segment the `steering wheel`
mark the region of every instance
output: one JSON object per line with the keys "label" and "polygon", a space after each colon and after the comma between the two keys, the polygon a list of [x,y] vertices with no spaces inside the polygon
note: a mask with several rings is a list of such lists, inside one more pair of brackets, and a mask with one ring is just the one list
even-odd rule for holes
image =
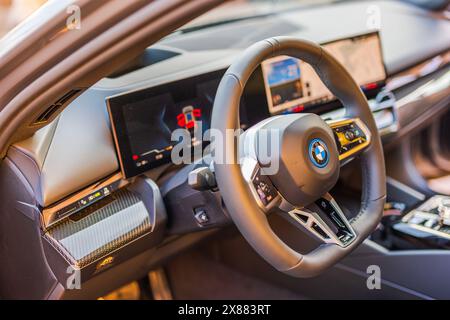
{"label": "steering wheel", "polygon": [[[386,192],[386,181],[383,151],[377,128],[366,98],[353,78],[343,66],[320,46],[311,42],[289,37],[275,37],[257,43],[248,48],[228,69],[221,80],[216,96],[212,113],[212,129],[223,136],[221,145],[213,138],[212,147],[216,180],[226,207],[233,221],[243,236],[259,255],[279,271],[295,277],[311,277],[320,274],[346,256],[374,231],[382,216]],[[284,55],[300,59],[310,64],[326,86],[342,103],[346,110],[344,118],[332,121],[325,121],[317,115],[310,113],[273,116],[257,124],[242,134],[230,139],[229,131],[239,129],[239,105],[244,88],[253,71],[267,58]],[[362,182],[362,193],[360,211],[352,220],[347,219],[329,191],[337,182],[341,166],[356,157],[361,158]],[[309,232],[321,240],[321,244],[311,252],[302,254],[292,249],[275,234],[268,223],[267,215],[275,210],[288,218],[304,232]],[[273,139],[278,147],[278,152],[272,152],[266,160],[261,151],[261,139],[263,131],[276,133]],[[278,163],[277,170],[268,174],[268,164]],[[221,154],[221,159],[216,159],[216,154]]]}

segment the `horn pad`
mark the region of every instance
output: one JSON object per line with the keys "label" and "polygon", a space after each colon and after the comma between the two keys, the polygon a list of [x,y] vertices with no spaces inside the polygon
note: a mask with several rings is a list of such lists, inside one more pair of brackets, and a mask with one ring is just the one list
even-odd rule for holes
{"label": "horn pad", "polygon": [[[294,205],[301,207],[309,204],[329,191],[336,183],[339,177],[340,165],[336,142],[331,128],[317,114],[293,114],[276,117],[261,127],[265,129],[278,131],[279,145],[279,150],[269,156],[271,162],[278,161],[279,167],[275,174],[270,175],[272,182],[285,199]],[[261,155],[257,154],[259,162],[262,163]]]}

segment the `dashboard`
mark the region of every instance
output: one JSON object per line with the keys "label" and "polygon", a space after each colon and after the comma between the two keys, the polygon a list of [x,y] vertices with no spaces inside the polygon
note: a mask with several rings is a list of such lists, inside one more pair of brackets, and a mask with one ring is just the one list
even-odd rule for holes
{"label": "dashboard", "polygon": [[[198,137],[209,129],[212,108],[217,88],[225,69],[157,86],[124,93],[108,98],[107,103],[123,175],[128,178],[133,177],[162,164],[169,162],[173,148],[179,141],[171,134],[177,129],[186,129],[189,133],[192,147],[205,143]],[[304,62],[290,56],[280,56],[266,60],[253,74],[247,85],[241,102],[240,115],[241,128],[245,129],[270,116],[280,114],[304,112],[322,113],[335,108],[338,103],[335,98],[322,82],[311,66]],[[385,84],[386,72],[382,55],[380,36],[376,31],[326,43],[322,46],[347,68],[368,97],[376,95]]]}
{"label": "dashboard", "polygon": [[[106,77],[91,87],[82,89],[83,93],[66,107],[56,121],[41,129],[31,137],[16,143],[10,148],[8,156],[22,169],[22,162],[33,161],[27,168],[37,168],[28,174],[39,205],[45,208],[53,206],[64,199],[114,175],[122,169],[122,176],[127,167],[121,160],[126,158],[127,149],[120,146],[129,144],[125,125],[113,122],[105,100],[112,105],[116,97],[122,96],[141,91],[175,93],[179,96],[189,90],[191,96],[196,84],[214,79],[218,83],[223,73],[244,49],[256,42],[269,37],[281,35],[297,37],[324,44],[340,39],[349,39],[353,35],[364,35],[368,31],[366,15],[367,6],[365,2],[347,1],[328,6],[314,6],[263,17],[172,35],[161,40],[146,50],[159,59],[161,51],[167,53],[162,58],[147,64],[139,64],[138,68]],[[385,103],[380,104],[376,98],[379,89],[365,90],[385,144],[397,143],[399,138],[415,128],[414,123],[422,123],[424,118],[432,116],[437,102],[448,96],[448,71],[450,40],[450,25],[446,19],[437,18],[434,14],[404,2],[378,0],[373,2],[383,11],[383,22],[379,31],[388,80],[386,87],[391,93],[390,109],[379,110]],[[260,121],[270,116],[262,69],[258,69],[247,84],[241,107],[241,123],[244,127]],[[310,112],[309,108],[330,120],[344,117],[342,106],[336,101],[309,105],[303,103],[304,112]],[[160,161],[137,168],[135,162],[129,159],[129,167],[134,169],[127,176],[133,176],[141,172],[153,179],[158,179],[168,160]],[[113,113],[119,114],[122,107],[118,102]]]}
{"label": "dashboard", "polygon": [[[57,118],[28,138],[12,144],[3,163],[21,180],[16,184],[6,175],[4,190],[12,209],[8,226],[4,229],[14,241],[18,238],[11,225],[16,222],[27,229],[19,234],[29,246],[30,257],[47,255],[51,259],[34,259],[35,263],[42,261],[42,267],[32,269],[54,271],[50,276],[67,276],[67,264],[72,259],[81,266],[83,280],[99,275],[96,269],[120,264],[120,275],[112,277],[119,282],[128,275],[134,279],[138,271],[132,266],[142,266],[133,257],[144,248],[153,248],[137,257],[148,266],[164,257],[166,252],[174,252],[210,233],[192,231],[227,225],[220,194],[209,192],[199,192],[187,185],[188,174],[196,166],[170,167],[170,153],[177,141],[172,141],[172,133],[179,128],[186,129],[195,139],[195,133],[202,133],[209,128],[214,97],[222,75],[238,55],[251,44],[271,36],[286,35],[319,42],[345,65],[367,96],[386,151],[399,146],[403,138],[421,129],[449,104],[450,92],[450,23],[436,15],[403,2],[391,1],[372,1],[383,11],[383,22],[379,33],[367,33],[367,2],[347,1],[327,6],[315,6],[184,33],[176,33],[147,48],[141,57],[147,58],[150,51],[156,59],[148,62],[143,58],[136,67],[106,77],[93,86],[77,88],[83,93],[67,104]],[[324,87],[309,65],[288,56],[266,60],[254,73],[246,85],[240,108],[240,124],[244,130],[270,116],[285,113],[314,112],[329,120],[345,117],[343,106]],[[111,241],[128,247],[111,258]],[[200,227],[205,211],[209,214],[210,224]],[[46,232],[44,241],[40,242],[42,226]],[[47,282],[47,273],[36,278]],[[171,236],[187,234],[178,240]],[[385,88],[389,95],[381,99]],[[353,171],[350,165],[344,174]],[[123,208],[116,203],[127,203]],[[81,290],[71,290],[75,295]]]}

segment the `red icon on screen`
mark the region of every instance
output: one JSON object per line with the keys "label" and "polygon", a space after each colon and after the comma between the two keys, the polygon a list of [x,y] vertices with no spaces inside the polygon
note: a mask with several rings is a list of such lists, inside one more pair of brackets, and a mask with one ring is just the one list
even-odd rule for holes
{"label": "red icon on screen", "polygon": [[139,159],[139,156],[137,155],[133,155],[132,158],[135,162],[136,161]]}
{"label": "red icon on screen", "polygon": [[378,86],[378,84],[376,83],[370,83],[366,85],[363,88],[366,90],[372,90],[377,88]]}
{"label": "red icon on screen", "polygon": [[304,111],[305,109],[304,105],[297,105],[299,106],[294,106],[296,107],[292,108],[292,112],[295,113],[299,113]]}
{"label": "red icon on screen", "polygon": [[177,122],[179,126],[188,129],[195,128],[197,119],[201,117],[201,109],[195,108],[191,106],[188,106],[182,109],[184,110],[178,115],[177,116]]}

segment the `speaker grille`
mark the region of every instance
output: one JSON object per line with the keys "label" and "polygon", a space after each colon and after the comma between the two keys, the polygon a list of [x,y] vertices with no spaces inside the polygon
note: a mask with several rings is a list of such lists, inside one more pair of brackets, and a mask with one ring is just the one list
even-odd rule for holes
{"label": "speaker grille", "polygon": [[[45,235],[56,248],[75,266],[79,268],[84,267],[145,234],[151,232],[152,228],[148,212],[143,202],[132,192],[126,189],[122,189],[108,196],[108,201],[96,203],[76,214],[76,215],[49,229]],[[88,209],[88,213],[84,212]]]}

